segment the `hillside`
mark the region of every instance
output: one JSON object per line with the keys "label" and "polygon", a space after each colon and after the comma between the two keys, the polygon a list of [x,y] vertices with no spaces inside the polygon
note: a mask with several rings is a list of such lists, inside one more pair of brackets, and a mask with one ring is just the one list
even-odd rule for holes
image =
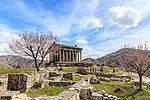
{"label": "hillside", "polygon": [[88,58],[84,58],[86,59],[82,60],[82,62],[94,63],[97,64],[95,63],[100,63],[100,61],[96,59]]}
{"label": "hillside", "polygon": [[[97,59],[98,61],[108,64],[112,62],[114,62],[117,67],[121,67],[121,65],[122,59],[120,54],[121,52],[124,53],[125,51],[125,49],[121,49],[117,51],[106,55],[102,57]],[[127,50],[127,49],[126,48],[126,50]],[[131,54],[132,54],[132,53],[131,52]]]}
{"label": "hillside", "polygon": [[28,67],[29,68],[34,66],[34,60],[29,58],[25,58],[20,56],[8,55],[4,56],[0,56],[0,66],[1,68],[5,67],[3,68],[10,67],[18,67],[16,66],[24,67]]}
{"label": "hillside", "polygon": [[[126,49],[121,49],[117,51],[106,55],[100,58],[95,59],[89,58],[84,59],[84,60],[82,61],[87,62],[97,63],[95,62],[100,63],[106,63],[108,66],[112,61],[117,67],[121,67],[122,64],[121,64],[123,61],[121,57],[121,52],[122,54],[128,52],[131,56],[136,49],[124,48]],[[145,53],[150,54],[150,51],[146,50],[148,51],[145,51]]]}
{"label": "hillside", "polygon": [[12,66],[9,66],[6,60],[7,57],[5,56],[0,56],[0,68],[5,68],[10,67]]}
{"label": "hillside", "polygon": [[[124,61],[123,60],[121,57],[121,52],[123,54],[127,52],[128,52],[129,55],[133,55],[133,53],[136,52],[134,51],[138,49],[125,48],[123,49],[121,49],[117,51],[106,55],[102,57],[97,59],[98,61],[102,62],[106,62],[106,64],[111,64],[109,63],[114,62],[114,64],[118,67],[123,67],[121,65],[123,64],[120,64]],[[150,51],[146,50],[144,52],[149,55],[150,55]],[[139,55],[138,51],[137,52]]]}

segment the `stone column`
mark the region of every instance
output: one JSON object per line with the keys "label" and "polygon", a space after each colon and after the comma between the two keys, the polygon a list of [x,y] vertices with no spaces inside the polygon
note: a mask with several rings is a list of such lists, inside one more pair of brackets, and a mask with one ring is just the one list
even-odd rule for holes
{"label": "stone column", "polygon": [[74,52],[74,60],[76,63],[76,49]]}
{"label": "stone column", "polygon": [[71,50],[69,50],[69,61],[72,62],[72,61],[71,58],[72,60]]}
{"label": "stone column", "polygon": [[78,50],[78,62],[80,62],[80,52]]}
{"label": "stone column", "polygon": [[78,63],[78,51],[76,51],[76,60]]}
{"label": "stone column", "polygon": [[63,61],[60,59],[62,58],[61,53],[62,50],[60,50],[59,53],[59,62]]}
{"label": "stone column", "polygon": [[77,55],[78,57],[77,61],[79,62],[79,51],[77,51]]}
{"label": "stone column", "polygon": [[82,51],[80,51],[80,61],[82,61]]}
{"label": "stone column", "polygon": [[66,51],[66,62],[68,62],[68,50],[64,50]]}
{"label": "stone column", "polygon": [[74,62],[74,49],[72,52],[72,62]]}
{"label": "stone column", "polygon": [[64,50],[62,50],[63,56],[62,57],[64,63],[65,60],[65,54]]}

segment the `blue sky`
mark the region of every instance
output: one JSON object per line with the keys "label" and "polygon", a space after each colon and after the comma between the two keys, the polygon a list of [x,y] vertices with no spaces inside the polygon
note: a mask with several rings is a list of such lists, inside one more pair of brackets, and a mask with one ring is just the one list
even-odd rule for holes
{"label": "blue sky", "polygon": [[108,53],[113,52],[119,49],[124,45],[134,45],[143,44],[146,42],[150,45],[150,5],[150,0],[0,0],[0,8],[1,6],[0,13],[0,55],[5,55],[7,50],[9,41],[13,38],[18,37],[17,33],[27,30],[32,31],[38,29],[45,31],[52,31],[54,35],[59,37],[61,43],[73,45],[77,45],[83,48],[83,57],[91,57],[95,58],[100,57]]}

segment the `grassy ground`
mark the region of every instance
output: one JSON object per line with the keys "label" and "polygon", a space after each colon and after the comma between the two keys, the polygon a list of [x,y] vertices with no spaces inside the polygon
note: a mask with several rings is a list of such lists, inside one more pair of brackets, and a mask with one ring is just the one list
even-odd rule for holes
{"label": "grassy ground", "polygon": [[63,67],[63,72],[71,72],[76,73],[77,72],[77,68],[75,67]]}
{"label": "grassy ground", "polygon": [[56,96],[57,95],[66,89],[68,88],[66,87],[52,86],[49,87],[36,89],[31,89],[25,93],[27,94],[27,95],[33,98],[36,97],[44,95],[51,96]]}
{"label": "grassy ground", "polygon": [[11,74],[22,73],[35,72],[37,70],[33,68],[23,68],[19,69],[11,68],[6,69],[0,68],[0,74]]}
{"label": "grassy ground", "polygon": [[[122,99],[120,100],[150,100],[150,90],[148,89],[143,89],[143,91],[136,93],[135,93],[137,89],[138,88],[131,83],[121,82],[104,82],[101,84],[92,84],[92,86],[96,88],[98,90],[104,90],[108,93],[112,95],[114,95],[120,98]],[[119,88],[123,91],[116,93],[113,91],[117,88]]]}
{"label": "grassy ground", "polygon": [[77,74],[73,76],[73,81],[80,81],[81,80],[83,76]]}

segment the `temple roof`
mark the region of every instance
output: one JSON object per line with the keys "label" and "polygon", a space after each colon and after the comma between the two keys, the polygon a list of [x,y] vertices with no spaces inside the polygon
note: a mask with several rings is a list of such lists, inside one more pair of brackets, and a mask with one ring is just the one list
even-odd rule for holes
{"label": "temple roof", "polygon": [[74,46],[72,45],[60,44],[59,44],[61,48],[68,48],[81,50],[84,48],[77,47],[77,45]]}

